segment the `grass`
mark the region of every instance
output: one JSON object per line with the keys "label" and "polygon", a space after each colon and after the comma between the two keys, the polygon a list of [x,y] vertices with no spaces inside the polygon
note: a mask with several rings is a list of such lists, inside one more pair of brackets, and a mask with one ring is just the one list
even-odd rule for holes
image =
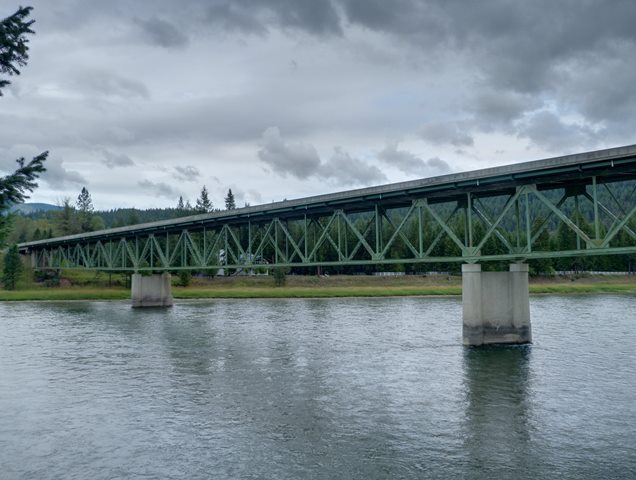
{"label": "grass", "polygon": [[317,288],[295,287],[249,288],[185,288],[177,287],[173,289],[173,297],[181,299],[210,298],[321,298],[344,297],[370,297],[447,295],[461,295],[461,287],[443,286],[436,287],[352,287],[331,287]]}
{"label": "grass", "polygon": [[[173,286],[174,299],[249,298],[316,298],[341,297],[432,296],[461,295],[461,276],[436,275],[427,277],[423,276],[376,277],[372,276],[288,276],[284,287],[273,287],[273,277],[251,277],[193,278],[192,284],[186,288]],[[69,271],[63,273],[60,287],[46,287],[24,281],[15,291],[0,290],[0,301],[54,300],[125,300],[130,298],[130,292],[121,277],[113,275],[112,286],[108,287],[108,275],[102,273]],[[636,293],[636,277],[617,276],[613,277],[591,277],[548,279],[531,279],[530,294],[585,294],[608,293]]]}
{"label": "grass", "polygon": [[71,288],[61,287],[41,287],[39,288],[16,289],[12,291],[0,290],[0,301],[47,301],[70,300],[121,300],[130,298],[130,293],[127,289],[117,288],[72,287]]}

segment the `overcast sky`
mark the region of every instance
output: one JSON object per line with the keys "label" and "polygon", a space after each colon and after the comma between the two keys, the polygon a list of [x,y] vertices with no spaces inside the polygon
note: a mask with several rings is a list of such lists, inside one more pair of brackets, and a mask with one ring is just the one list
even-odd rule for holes
{"label": "overcast sky", "polygon": [[[193,203],[205,184],[216,207],[231,186],[240,206],[443,174],[614,146],[636,143],[636,0],[496,0],[477,2],[463,0],[32,0],[35,36],[30,39],[30,61],[0,99],[0,175],[13,170],[15,158],[50,150],[49,167],[31,201],[55,203],[67,197],[75,200],[83,185],[89,189],[96,208],[175,206],[180,194]],[[0,18],[14,13],[20,3],[0,0]]]}

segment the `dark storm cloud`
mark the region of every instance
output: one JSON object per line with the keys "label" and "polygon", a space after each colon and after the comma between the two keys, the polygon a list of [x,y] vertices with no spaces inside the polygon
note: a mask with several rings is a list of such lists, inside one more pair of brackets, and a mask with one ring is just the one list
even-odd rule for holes
{"label": "dark storm cloud", "polygon": [[584,2],[569,0],[558,2],[543,0],[529,2],[501,0],[488,0],[471,5],[461,0],[400,0],[396,2],[386,2],[382,0],[341,0],[348,22],[373,30],[385,32],[414,43],[423,48],[449,48],[469,51],[480,56],[479,60],[487,60],[482,71],[490,76],[491,80],[501,86],[512,87],[521,91],[541,89],[545,78],[555,61],[586,53],[593,49],[605,49],[611,41],[624,40],[633,43],[636,39],[633,21],[636,16],[636,3],[631,1],[615,1],[609,6],[605,0],[591,0]]}
{"label": "dark storm cloud", "polygon": [[[633,87],[636,71],[633,60],[636,56],[636,29],[632,26],[636,13],[636,2],[624,0],[609,3],[603,0],[567,0],[559,2],[548,0],[510,2],[506,0],[491,0],[472,4],[457,0],[400,0],[393,2],[378,0],[342,0],[340,4],[349,23],[389,35],[424,54],[463,55],[476,83],[480,86],[473,95],[469,94],[463,109],[474,121],[471,126],[472,131],[510,131],[513,122],[549,104],[583,115],[583,121],[607,123],[610,131],[625,132],[625,119],[633,130],[636,125],[634,110],[636,100]],[[551,132],[534,125],[531,138],[546,145],[553,145]],[[584,131],[572,136],[574,128],[566,128],[569,138],[589,138]]]}
{"label": "dark storm cloud", "polygon": [[209,2],[213,5],[208,7],[207,19],[213,25],[227,31],[239,31],[245,33],[263,35],[273,28],[300,30],[313,35],[332,34],[341,34],[340,18],[333,1],[327,0],[265,0],[257,2],[246,0],[222,0]]}
{"label": "dark storm cloud", "polygon": [[332,156],[328,161],[322,162],[316,149],[310,144],[286,142],[281,136],[278,128],[270,127],[264,132],[258,154],[259,158],[275,172],[284,177],[291,176],[301,179],[318,178],[331,181],[341,185],[367,185],[388,180],[380,169],[350,155],[341,148],[336,147]]}
{"label": "dark storm cloud", "polygon": [[397,143],[386,145],[386,147],[378,153],[378,159],[386,164],[394,167],[407,174],[412,175],[427,176],[443,174],[451,171],[450,165],[437,157],[431,158],[427,160],[423,160],[411,152],[404,150],[399,150]]}
{"label": "dark storm cloud", "polygon": [[530,95],[509,91],[501,91],[489,90],[477,94],[468,108],[477,120],[477,126],[484,131],[488,131],[511,128],[513,123],[521,117],[524,113],[540,106],[542,103]]}
{"label": "dark storm cloud", "polygon": [[199,169],[190,165],[185,166],[178,166],[174,167],[176,172],[174,176],[176,179],[190,182],[199,180],[201,176]]}
{"label": "dark storm cloud", "polygon": [[[146,40],[163,47],[188,47],[188,39],[182,29],[185,24],[192,33],[207,28],[231,33],[264,35],[275,30],[304,32],[313,35],[348,36],[352,27],[387,35],[387,41],[407,46],[414,58],[436,56],[442,58],[460,54],[477,87],[467,97],[462,110],[473,122],[471,130],[458,144],[469,145],[468,137],[477,131],[510,130],[510,124],[530,112],[541,109],[545,102],[562,103],[593,121],[613,122],[626,112],[625,103],[614,98],[618,89],[611,83],[633,78],[632,58],[636,57],[636,30],[632,27],[636,14],[636,2],[623,0],[608,3],[603,0],[531,1],[488,0],[474,4],[458,0],[303,0],[193,0],[180,7],[167,0],[153,1],[153,16],[147,19],[148,11],[145,5],[113,0],[106,9],[103,2],[79,2],[75,0],[60,0],[78,24],[103,21],[108,15],[126,18],[143,32]],[[96,88],[119,95],[147,95],[143,88],[105,78]],[[611,64],[611,82],[594,66],[612,59],[623,60]],[[573,93],[584,86],[586,91],[579,95]],[[43,21],[56,21],[50,14]]]}
{"label": "dark storm cloud", "polygon": [[608,57],[600,57],[592,54],[583,61],[578,62],[570,68],[585,70],[585,75],[573,76],[571,81],[558,93],[569,100],[570,104],[577,104],[585,117],[595,122],[601,122],[611,119],[618,124],[613,126],[627,125],[633,132],[634,113],[636,109],[636,69],[634,61],[635,52],[623,44],[615,46],[616,54]]}
{"label": "dark storm cloud", "polygon": [[129,167],[135,165],[134,161],[128,156],[124,154],[118,154],[104,148],[101,152],[103,156],[102,163],[111,169],[118,167]]}
{"label": "dark storm cloud", "polygon": [[134,21],[140,27],[144,37],[152,44],[167,48],[184,48],[189,42],[188,37],[173,24],[163,19],[152,17],[154,18],[144,19],[135,18]]}

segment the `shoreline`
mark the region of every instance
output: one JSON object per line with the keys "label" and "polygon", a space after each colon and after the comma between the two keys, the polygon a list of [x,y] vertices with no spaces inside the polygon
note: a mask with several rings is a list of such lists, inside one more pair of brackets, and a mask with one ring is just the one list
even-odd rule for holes
{"label": "shoreline", "polygon": [[[407,282],[403,281],[395,282],[385,279],[373,282],[356,282],[356,278],[337,278],[332,281],[306,282],[291,282],[300,284],[277,287],[263,282],[225,281],[202,285],[194,285],[187,287],[173,286],[173,299],[179,300],[238,299],[351,298],[429,297],[458,297],[462,295],[461,280],[454,277],[440,282],[420,281]],[[86,286],[65,286],[61,287],[41,287],[17,289],[12,291],[0,290],[0,302],[27,301],[117,301],[130,299],[130,289],[122,287]],[[563,279],[546,281],[536,280],[530,282],[530,295],[630,294],[636,293],[636,278],[606,278],[590,277],[575,280]],[[362,285],[356,283],[367,283]]]}

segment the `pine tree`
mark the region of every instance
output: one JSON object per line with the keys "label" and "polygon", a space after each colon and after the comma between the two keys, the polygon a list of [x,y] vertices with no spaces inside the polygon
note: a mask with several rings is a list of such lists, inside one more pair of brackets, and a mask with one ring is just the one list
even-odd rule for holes
{"label": "pine tree", "polygon": [[63,236],[79,233],[79,229],[78,225],[76,212],[69,199],[65,198],[63,201],[62,210],[58,211],[56,217],[56,226],[60,235]]}
{"label": "pine tree", "polygon": [[87,212],[92,213],[94,210],[90,194],[87,189],[83,187],[79,195],[76,203],[76,207],[78,211],[83,212]]}
{"label": "pine tree", "polygon": [[176,209],[182,211],[185,209],[183,198],[184,197],[180,196],[178,202]]}
{"label": "pine tree", "polygon": [[[14,14],[0,21],[0,74],[5,74],[9,76],[21,74],[18,67],[25,66],[28,59],[28,44],[27,34],[35,34],[31,27],[35,20],[26,20],[33,7],[20,7]],[[11,83],[9,80],[0,79],[0,96],[2,96],[1,88],[5,87]]]}
{"label": "pine tree", "polygon": [[20,273],[22,269],[22,266],[18,250],[17,245],[13,245],[7,252],[4,259],[3,282],[4,288],[7,290],[14,290]]}
{"label": "pine tree", "polygon": [[234,196],[231,189],[229,189],[227,194],[225,198],[225,205],[227,210],[232,210],[236,209],[236,205]]}
{"label": "pine tree", "polygon": [[[0,75],[6,75],[11,76],[20,74],[18,67],[25,66],[28,58],[27,34],[34,34],[30,27],[34,21],[26,20],[33,7],[21,7],[12,15],[0,21]],[[49,152],[45,152],[33,158],[33,159],[25,165],[25,158],[17,159],[18,168],[13,174],[0,178],[0,220],[0,244],[2,244],[7,235],[10,222],[9,217],[3,217],[3,213],[13,204],[22,202],[28,197],[26,193],[34,190],[37,186],[36,180],[40,174],[45,171],[44,163]],[[10,81],[0,78],[0,96],[2,96],[2,89],[11,83]]]}
{"label": "pine tree", "polygon": [[211,211],[213,207],[212,203],[209,199],[208,192],[205,184],[202,188],[200,196],[196,202],[196,208],[195,206],[196,211],[202,213],[206,213]]}
{"label": "pine tree", "polygon": [[94,208],[90,194],[87,189],[83,187],[78,197],[76,204],[79,219],[79,227],[82,232],[88,232],[93,230],[92,226],[93,224],[92,220]]}

